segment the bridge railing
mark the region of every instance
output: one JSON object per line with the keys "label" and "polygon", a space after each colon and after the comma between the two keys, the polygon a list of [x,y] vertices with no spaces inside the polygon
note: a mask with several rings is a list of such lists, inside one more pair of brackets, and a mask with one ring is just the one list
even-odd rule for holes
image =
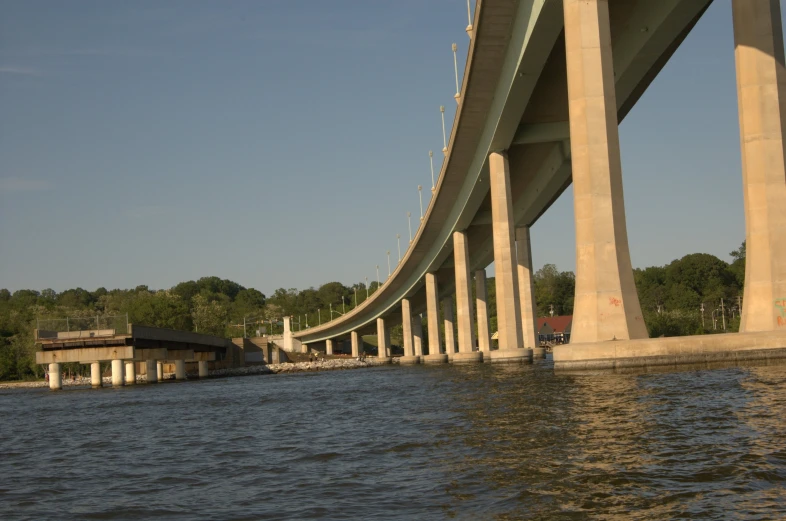
{"label": "bridge railing", "polygon": [[103,315],[57,318],[36,319],[36,339],[80,338],[129,334],[128,314],[121,315]]}

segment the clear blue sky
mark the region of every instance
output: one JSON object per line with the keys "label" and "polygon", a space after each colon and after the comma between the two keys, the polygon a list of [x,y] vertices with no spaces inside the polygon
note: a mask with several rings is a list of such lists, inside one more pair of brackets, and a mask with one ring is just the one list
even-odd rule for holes
{"label": "clear blue sky", "polygon": [[[4,0],[0,5],[0,287],[44,289],[150,286],[163,289],[185,280],[214,275],[271,293],[276,287],[303,288],[335,280],[345,283],[375,279],[375,264],[386,274],[386,249],[396,250],[395,233],[407,236],[406,212],[419,213],[417,185],[430,186],[428,149],[440,160],[442,143],[438,106],[445,105],[450,126],[455,108],[451,43],[458,42],[460,68],[468,46],[464,0],[399,0],[133,1],[68,1]],[[633,266],[663,265],[690,252],[708,252],[724,259],[745,239],[730,1],[718,0],[621,126],[624,184]],[[575,269],[572,193],[569,189],[532,230],[534,264],[554,263],[562,270]]]}

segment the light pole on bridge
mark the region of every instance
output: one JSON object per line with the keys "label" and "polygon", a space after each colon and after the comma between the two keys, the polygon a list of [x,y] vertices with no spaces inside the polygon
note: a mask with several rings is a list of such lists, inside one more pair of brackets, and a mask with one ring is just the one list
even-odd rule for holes
{"label": "light pole on bridge", "polygon": [[420,219],[422,222],[423,218],[423,212],[422,193],[422,185],[418,185],[419,198],[420,204]]}
{"label": "light pole on bridge", "polygon": [[467,0],[468,25],[466,28],[466,32],[471,39],[472,35],[472,30],[473,30],[471,14],[470,0]]}
{"label": "light pole on bridge", "polygon": [[458,105],[460,101],[460,96],[458,79],[457,64],[457,59],[456,55],[457,51],[457,44],[453,42],[452,47],[454,61],[454,67],[456,87],[456,93],[454,97]]}
{"label": "light pole on bridge", "polygon": [[391,271],[390,254],[390,250],[388,250],[387,253],[387,258],[388,262],[389,272],[388,278],[390,278],[392,272]]}
{"label": "light pole on bridge", "polygon": [[365,277],[366,289],[367,296],[366,299],[370,298],[369,297],[369,287],[368,278],[367,276]]}
{"label": "light pole on bridge", "polygon": [[431,173],[432,185],[432,189],[431,187],[432,192],[435,191],[434,166],[433,168],[433,151],[430,150],[429,153],[430,163]]}
{"label": "light pole on bridge", "polygon": [[408,223],[409,231],[409,242],[411,245],[412,239],[411,218],[411,212],[407,212]]}
{"label": "light pole on bridge", "polygon": [[445,127],[444,114],[445,108],[444,106],[440,106],[440,110],[442,121],[443,143],[443,154],[446,158],[447,154],[446,136]]}
{"label": "light pole on bridge", "polygon": [[[398,261],[400,264],[401,259],[400,242],[400,234],[396,234],[397,241],[398,245]],[[388,257],[390,252],[388,250]]]}
{"label": "light pole on bridge", "polygon": [[[379,267],[379,265],[376,265],[377,279],[378,285],[377,290],[379,290],[380,284]],[[388,252],[388,260],[389,258],[389,250]]]}

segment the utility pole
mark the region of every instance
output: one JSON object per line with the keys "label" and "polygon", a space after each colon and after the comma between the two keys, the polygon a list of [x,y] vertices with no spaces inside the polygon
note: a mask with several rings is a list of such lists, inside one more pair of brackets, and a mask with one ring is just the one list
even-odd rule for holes
{"label": "utility pole", "polygon": [[703,302],[702,301],[700,309],[702,318],[702,328],[704,331],[705,327],[705,316],[704,314],[705,310],[705,306]]}
{"label": "utility pole", "polygon": [[724,301],[722,297],[721,300],[721,310],[723,329],[725,333],[726,330],[725,312],[724,305]]}

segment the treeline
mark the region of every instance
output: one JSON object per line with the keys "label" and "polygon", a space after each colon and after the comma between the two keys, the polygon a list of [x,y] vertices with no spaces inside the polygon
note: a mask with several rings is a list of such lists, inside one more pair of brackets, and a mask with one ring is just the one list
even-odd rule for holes
{"label": "treeline", "polygon": [[[242,336],[244,320],[249,335],[264,327],[267,332],[281,333],[280,317],[293,316],[295,329],[323,323],[342,314],[361,304],[378,289],[377,281],[347,285],[336,282],[302,290],[280,288],[268,297],[259,291],[219,277],[207,277],[194,281],[183,282],[167,290],[151,290],[146,285],[124,290],[100,288],[94,291],[77,288],[58,293],[50,289],[9,291],[0,288],[0,380],[34,378],[43,373],[35,363],[34,329],[40,324],[42,329],[66,329],[65,317],[69,317],[78,329],[90,324],[120,328],[126,314],[130,323],[205,333],[228,337]],[[736,331],[739,326],[739,308],[745,269],[745,243],[731,254],[733,262],[729,263],[708,254],[688,255],[665,266],[636,269],[634,273],[644,316],[651,337],[722,332],[724,321],[727,331]],[[576,276],[570,271],[561,271],[549,263],[533,274],[537,316],[572,315]],[[488,278],[490,324],[492,332],[496,330],[496,294],[494,278]]]}

